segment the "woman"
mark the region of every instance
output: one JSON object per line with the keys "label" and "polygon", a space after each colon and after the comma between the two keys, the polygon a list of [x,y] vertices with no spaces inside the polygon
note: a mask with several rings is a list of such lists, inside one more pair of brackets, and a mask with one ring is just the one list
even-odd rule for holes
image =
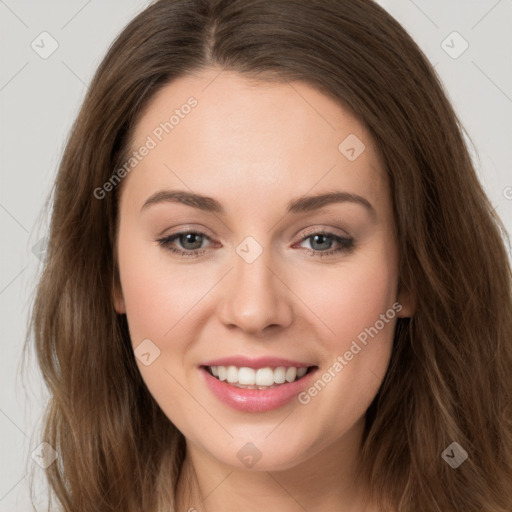
{"label": "woman", "polygon": [[57,177],[47,263],[38,289],[33,316],[33,331],[39,363],[52,395],[45,421],[44,438],[60,456],[47,470],[48,481],[64,511],[261,510],[370,511],[511,511],[512,443],[511,426],[512,310],[510,269],[498,221],[477,179],[457,119],[429,62],[401,26],[373,1],[159,0],[136,17],[115,41],[95,75],[67,145]]}

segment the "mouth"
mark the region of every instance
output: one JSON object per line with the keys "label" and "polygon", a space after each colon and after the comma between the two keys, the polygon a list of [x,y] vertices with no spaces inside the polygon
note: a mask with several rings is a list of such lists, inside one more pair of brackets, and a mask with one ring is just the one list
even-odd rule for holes
{"label": "mouth", "polygon": [[253,368],[245,366],[240,367],[232,365],[227,366],[221,365],[214,365],[210,366],[201,366],[204,370],[216,379],[237,388],[244,389],[251,389],[264,390],[271,389],[295,382],[300,380],[317,368],[316,366],[285,366]]}
{"label": "mouth", "polygon": [[250,360],[243,357],[237,357],[209,362],[198,367],[210,392],[223,404],[242,412],[261,413],[280,408],[293,402],[301,392],[313,383],[318,366],[300,362],[273,358],[269,359]]}

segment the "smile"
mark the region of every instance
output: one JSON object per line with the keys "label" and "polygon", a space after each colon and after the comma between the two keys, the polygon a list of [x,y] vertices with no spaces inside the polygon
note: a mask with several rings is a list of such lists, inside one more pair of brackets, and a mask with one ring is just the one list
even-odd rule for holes
{"label": "smile", "polygon": [[287,405],[311,384],[319,366],[284,360],[271,359],[251,360],[243,358],[231,358],[223,360],[213,361],[198,367],[210,392],[223,404],[243,412],[264,412],[276,409]]}
{"label": "smile", "polygon": [[292,366],[288,367],[282,366],[275,368],[267,367],[256,369],[248,367],[224,366],[208,366],[206,368],[209,373],[220,381],[225,382],[239,388],[252,389],[270,389],[283,384],[294,382],[305,376],[314,367],[296,367]]}

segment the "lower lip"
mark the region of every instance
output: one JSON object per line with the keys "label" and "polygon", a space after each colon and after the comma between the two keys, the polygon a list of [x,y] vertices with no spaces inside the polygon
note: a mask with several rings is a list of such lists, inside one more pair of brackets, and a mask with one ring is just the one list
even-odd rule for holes
{"label": "lower lip", "polygon": [[248,412],[263,412],[273,410],[282,407],[290,402],[309,385],[318,368],[313,368],[310,372],[300,379],[291,383],[282,384],[274,388],[260,390],[254,389],[239,388],[213,377],[203,366],[200,369],[210,390],[215,394],[220,401],[239,411]]}

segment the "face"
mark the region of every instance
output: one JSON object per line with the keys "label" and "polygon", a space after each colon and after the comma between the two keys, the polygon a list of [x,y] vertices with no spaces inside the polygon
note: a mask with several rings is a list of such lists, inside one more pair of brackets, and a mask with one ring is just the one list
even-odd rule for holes
{"label": "face", "polygon": [[164,87],[152,100],[136,126],[131,146],[137,153],[123,178],[117,244],[121,288],[115,291],[116,310],[127,315],[132,343],[143,380],[163,411],[197,451],[222,464],[249,469],[256,458],[258,470],[290,468],[344,442],[360,438],[365,412],[376,394],[388,366],[396,319],[410,314],[404,297],[398,297],[398,258],[390,195],[378,153],[367,130],[348,110],[305,83],[252,82],[233,72],[211,70],[183,77]]}

